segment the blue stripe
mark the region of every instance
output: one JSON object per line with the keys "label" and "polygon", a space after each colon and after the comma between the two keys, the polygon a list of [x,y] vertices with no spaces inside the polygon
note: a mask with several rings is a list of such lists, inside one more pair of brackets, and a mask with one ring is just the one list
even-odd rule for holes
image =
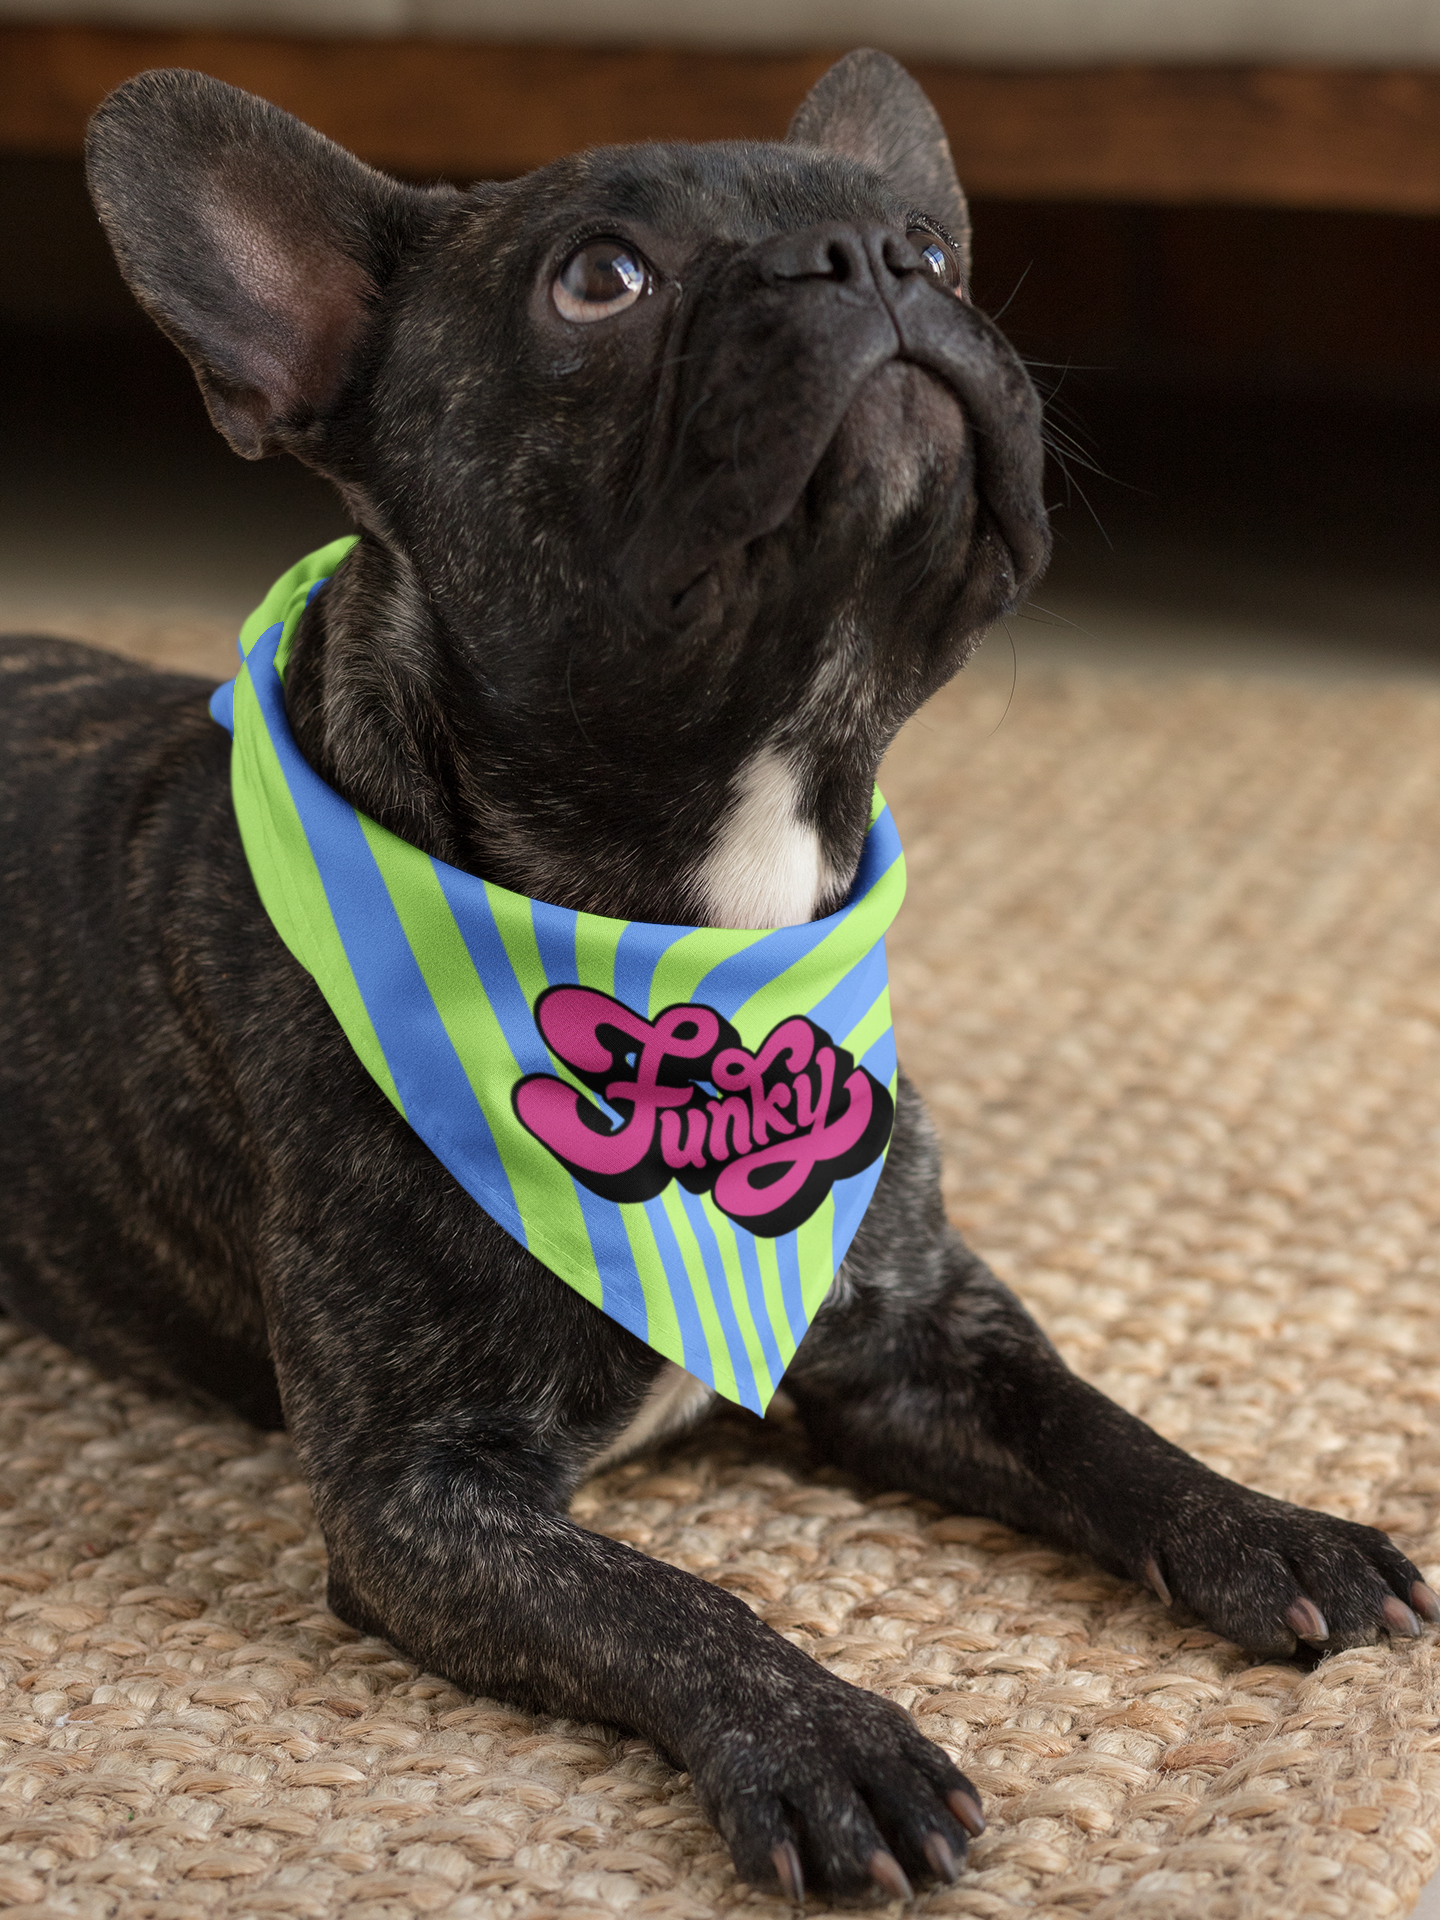
{"label": "blue stripe", "polygon": [[900,838],[889,805],[885,804],[871,826],[864,844],[858,868],[846,905],[860,898],[878,882],[902,853]]}
{"label": "blue stripe", "polygon": [[839,1043],[873,1005],[887,984],[888,974],[883,943],[877,943],[837,984],[829,993],[810,1010],[808,1017]]}
{"label": "blue stripe", "polygon": [[889,1089],[897,1074],[898,1062],[893,1028],[887,1028],[858,1061],[883,1086]]}
{"label": "blue stripe", "polygon": [[579,983],[580,977],[577,955],[577,938],[578,916],[574,911],[531,900],[530,913],[539,956],[548,984]]}
{"label": "blue stripe", "polygon": [[616,1319],[644,1343],[649,1341],[649,1316],[639,1272],[619,1207],[584,1188],[572,1175],[572,1183],[594,1254],[603,1312]]}
{"label": "blue stripe", "polygon": [[[800,926],[773,930],[763,939],[718,963],[699,983],[692,998],[711,1006],[728,1019],[754,993],[757,980],[772,981],[783,971],[811,953],[839,924],[854,903],[873,887],[901,854],[899,837],[887,804],[873,823],[865,841],[857,873],[845,903],[831,915]],[[813,1010],[809,1017],[834,1035],[836,1026]],[[866,1005],[876,997],[878,985]],[[843,991],[843,981],[833,992]]]}
{"label": "blue stripe", "polygon": [[883,1163],[875,1163],[850,1178],[836,1182],[831,1191],[834,1204],[832,1219],[832,1272],[838,1273],[867,1210],[883,1168]]}
{"label": "blue stripe", "polygon": [[775,929],[756,942],[720,962],[703,977],[692,996],[695,1001],[710,1006],[728,1020],[754,993],[758,984],[772,982],[780,973],[808,955],[835,929],[831,919],[810,922],[800,927]]}
{"label": "blue stripe", "polygon": [[[272,665],[278,651],[278,645],[283,634],[284,624],[283,619],[262,630],[247,656],[238,637],[237,645],[242,661],[253,656],[258,663],[267,662]],[[313,589],[306,599],[306,608],[313,595]]]}
{"label": "blue stripe", "polygon": [[355,811],[315,774],[296,748],[284,711],[282,684],[272,665],[280,630],[272,628],[251,652],[250,671],[264,721],[316,862],[337,930],[401,1099],[406,1118],[464,1188],[525,1244],[524,1224],[502,1158],[430,994]]}
{"label": "blue stripe", "polygon": [[805,1309],[799,1264],[798,1235],[793,1232],[779,1237],[775,1242],[782,1296],[792,1338],[797,1349],[808,1328],[809,1320]]}
{"label": "blue stripe", "polygon": [[680,1331],[685,1370],[714,1387],[714,1374],[703,1326],[695,1301],[686,1264],[672,1225],[661,1199],[657,1198],[644,1204],[644,1211],[665,1271]]}
{"label": "blue stripe", "polygon": [[765,1403],[761,1399],[730,1294],[729,1285],[715,1232],[699,1196],[677,1186],[683,1207],[695,1233],[704,1262],[711,1295],[724,1334],[741,1404],[763,1416]]}
{"label": "blue stripe", "polygon": [[759,1262],[755,1237],[747,1230],[736,1228],[735,1236],[749,1309],[767,1364],[772,1383],[778,1387],[784,1368],[772,1323]]}
{"label": "blue stripe", "polygon": [[[431,863],[478,975],[477,990],[484,993],[522,1073],[553,1073],[555,1064],[537,1027],[496,923],[490,898],[484,884],[433,858]],[[644,1341],[648,1335],[648,1313],[638,1270],[623,1222],[614,1207],[571,1178],[594,1256],[603,1309]],[[574,978],[576,916],[567,910],[541,907],[552,923],[544,931],[541,956],[549,980]],[[537,943],[543,938],[536,919]]]}
{"label": "blue stripe", "polygon": [[539,1032],[501,936],[484,883],[432,857],[432,865],[477,974],[477,985],[487,998],[522,1074],[553,1071],[553,1062]]}
{"label": "blue stripe", "polygon": [[[648,923],[631,922],[625,928],[617,942],[614,961],[614,997],[644,1017],[648,1015],[651,985],[656,967],[667,946],[654,941],[655,928]],[[686,929],[675,929],[677,936]]]}
{"label": "blue stripe", "polygon": [[[236,678],[218,686],[209,703],[210,716],[234,737],[234,697]],[[268,657],[272,663],[283,631],[283,620],[263,630],[252,651],[268,648]],[[237,634],[236,649],[243,666],[247,657],[241,638]],[[288,717],[285,728],[288,734]]]}

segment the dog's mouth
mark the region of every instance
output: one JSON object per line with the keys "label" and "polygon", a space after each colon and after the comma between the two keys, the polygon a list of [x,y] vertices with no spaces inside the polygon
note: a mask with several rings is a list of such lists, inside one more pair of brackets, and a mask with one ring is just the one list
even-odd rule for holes
{"label": "dog's mouth", "polygon": [[686,627],[717,601],[720,579],[742,567],[747,553],[774,536],[824,541],[826,552],[872,550],[915,514],[922,504],[968,492],[973,482],[974,440],[958,397],[935,375],[898,355],[864,375],[827,442],[814,447],[807,471],[797,466],[749,530],[689,556],[689,571],[677,551],[675,572],[649,583],[635,582],[643,594],[648,583],[656,611],[662,604],[672,626]]}
{"label": "dog's mouth", "polygon": [[929,500],[970,490],[974,481],[975,442],[959,398],[946,381],[899,354],[863,379],[803,488],[799,507],[813,524],[837,523],[841,536],[862,523],[872,540],[883,540]]}
{"label": "dog's mouth", "polygon": [[910,281],[863,298],[826,299],[808,285],[784,307],[768,289],[718,328],[693,328],[686,354],[701,369],[676,396],[677,430],[667,464],[646,489],[647,503],[618,560],[622,585],[648,618],[665,628],[689,628],[724,600],[718,583],[753,546],[803,514],[816,523],[838,521],[873,550],[924,495],[967,496],[974,510],[932,515],[938,540],[948,526],[951,551],[942,556],[959,586],[967,555],[954,551],[956,529],[986,528],[988,588],[974,624],[987,624],[1021,597],[1046,563],[1049,541],[1041,484],[1040,405],[1016,355],[987,318],[929,285]]}

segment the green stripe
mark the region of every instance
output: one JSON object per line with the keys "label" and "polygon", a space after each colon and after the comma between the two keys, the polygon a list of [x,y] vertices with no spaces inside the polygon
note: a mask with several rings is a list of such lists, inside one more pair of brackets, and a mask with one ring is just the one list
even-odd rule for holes
{"label": "green stripe", "polygon": [[778,1382],[772,1380],[769,1364],[758,1331],[746,1288],[733,1225],[714,1203],[712,1195],[707,1193],[702,1196],[702,1205],[719,1245],[722,1264],[734,1315],[745,1347],[762,1404],[769,1400]]}
{"label": "green stripe", "polygon": [[627,1234],[639,1278],[647,1316],[647,1343],[683,1368],[685,1360],[684,1343],[669,1276],[644,1209],[638,1205],[622,1204],[618,1209]]}
{"label": "green stripe", "polygon": [[483,882],[494,921],[527,1005],[532,1008],[549,983],[539,952],[528,902],[521,913],[514,912],[516,896],[490,882]]}
{"label": "green stripe", "polygon": [[241,653],[247,656],[259,638],[277,622],[285,621],[285,628],[276,657],[276,671],[283,677],[295,631],[308,599],[308,590],[315,582],[329,578],[357,543],[358,536],[345,536],[307,556],[282,575],[242,626],[239,638]]}
{"label": "green stripe", "polygon": [[795,1350],[780,1277],[776,1242],[772,1238],[757,1238],[755,1242],[767,1313],[782,1360],[783,1366],[787,1366]]}
{"label": "green stripe", "polygon": [[[397,1110],[405,1110],[343,946],[311,848],[270,739],[250,677],[242,673],[235,685],[236,727],[231,764],[233,802],[250,869],[265,909],[285,945],[316,981],[358,1056]],[[263,756],[274,768],[267,773],[260,763]]]}
{"label": "green stripe", "polygon": [[752,1048],[751,1032],[762,1039],[772,1023],[768,1009],[777,1004],[782,1010],[795,1005],[813,1006],[875,946],[875,925],[889,926],[906,891],[904,855],[899,853],[866,899],[866,912],[846,915],[824,939],[791,966],[761,987],[731,1015],[731,1023]]}
{"label": "green stripe", "polygon": [[615,957],[619,942],[628,922],[590,914],[577,914],[576,931],[577,972],[581,984],[614,997]]}
{"label": "green stripe", "polygon": [[[503,1063],[507,1083],[513,1085],[523,1075],[482,984],[431,861],[364,815],[358,816],[414,956],[482,1113],[486,1115],[503,1158],[522,1148],[528,1139],[510,1108],[487,1107],[481,1094],[497,1060]],[[592,1269],[596,1261],[572,1178],[557,1161],[552,1168],[537,1161],[544,1174],[533,1184],[542,1187],[542,1215],[522,1192],[515,1195],[529,1238],[536,1234],[558,1245]]]}
{"label": "green stripe", "polygon": [[892,1020],[887,986],[883,987],[870,1007],[847,1035],[837,1036],[838,1043],[858,1061],[881,1036],[891,1028]]}
{"label": "green stripe", "polygon": [[661,1201],[676,1237],[687,1272],[711,1361],[712,1377],[716,1390],[731,1400],[739,1400],[739,1389],[730,1358],[724,1331],[715,1308],[707,1278],[703,1255],[682,1203],[678,1186],[672,1182],[662,1192]]}
{"label": "green stripe", "polygon": [[807,1323],[812,1320],[829,1291],[834,1279],[833,1251],[834,1195],[828,1195],[815,1213],[798,1228],[796,1233],[802,1295]]}
{"label": "green stripe", "polygon": [[654,971],[647,1015],[652,1019],[667,1006],[690,1003],[701,980],[717,966],[766,937],[768,930],[728,930],[697,928],[682,935],[666,949]]}
{"label": "green stripe", "polygon": [[[515,912],[517,896],[487,880],[484,885],[494,923],[528,1009],[533,1010],[541,994],[553,983],[542,963],[529,900],[523,901],[523,912]],[[553,1073],[575,1089],[588,1102],[593,1101],[593,1092],[568,1065],[547,1048]],[[614,925],[622,932],[625,924],[599,920],[598,925],[603,928]],[[612,944],[609,977],[613,987],[613,948]],[[593,984],[581,974],[581,984]],[[476,986],[483,992],[477,976]],[[577,960],[579,954],[577,925]],[[543,1041],[537,1025],[537,1035]]]}

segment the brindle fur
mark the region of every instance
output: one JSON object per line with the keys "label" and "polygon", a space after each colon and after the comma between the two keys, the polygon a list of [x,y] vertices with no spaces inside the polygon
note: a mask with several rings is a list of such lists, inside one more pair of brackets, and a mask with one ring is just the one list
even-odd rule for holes
{"label": "brindle fur", "polygon": [[[89,145],[95,199],[131,286],[194,363],[215,419],[243,454],[293,451],[338,482],[362,541],[302,624],[288,681],[294,729],[310,762],[357,806],[444,860],[559,904],[666,922],[697,913],[696,877],[752,754],[783,752],[832,875],[854,873],[876,764],[897,728],[1037,577],[1047,553],[1037,401],[1020,364],[989,320],[927,279],[904,231],[925,215],[964,253],[966,212],[934,112],[892,61],[850,55],[806,101],[788,144],[646,147],[581,155],[508,185],[418,191],[381,178],[269,106],[193,74],[142,75],[101,108]],[[8,1309],[105,1366],[290,1430],[328,1543],[333,1608],[466,1688],[639,1729],[688,1769],[746,1878],[843,1894],[949,1871],[965,1847],[963,1778],[896,1708],[825,1673],[726,1592],[580,1528],[566,1516],[572,1490],[641,1408],[661,1361],[531,1258],[467,1198],[381,1095],[259,908],[231,814],[228,737],[206,716],[207,687],[54,639],[5,644],[1,1274]],[[785,1381],[819,1448],[861,1476],[1031,1529],[1161,1585],[1246,1647],[1288,1653],[1318,1605],[1335,1647],[1410,1625],[1417,1572],[1378,1532],[1262,1498],[1210,1473],[1082,1383],[944,1219],[929,1123],[903,1080],[894,1142],[870,1215]],[[580,238],[619,231],[653,261],[655,290],[615,321],[567,327],[548,298],[555,270]]]}

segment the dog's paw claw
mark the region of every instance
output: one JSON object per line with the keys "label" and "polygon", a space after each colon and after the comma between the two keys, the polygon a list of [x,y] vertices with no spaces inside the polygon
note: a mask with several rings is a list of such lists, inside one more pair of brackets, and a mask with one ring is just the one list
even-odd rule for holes
{"label": "dog's paw claw", "polygon": [[773,1848],[770,1855],[783,1893],[793,1906],[802,1907],[804,1903],[805,1887],[803,1871],[798,1851],[792,1841],[786,1840]]}
{"label": "dog's paw claw", "polygon": [[1145,1579],[1165,1607],[1170,1607],[1173,1603],[1172,1595],[1154,1555],[1150,1555],[1145,1562],[1143,1571]]}
{"label": "dog's paw claw", "polygon": [[926,1838],[923,1844],[924,1853],[934,1875],[939,1880],[952,1884],[958,1879],[959,1867],[954,1854],[944,1836],[937,1831],[932,1831]]}
{"label": "dog's paw claw", "polygon": [[1405,1602],[1393,1596],[1387,1596],[1382,1605],[1382,1617],[1387,1632],[1416,1639],[1422,1631],[1420,1621],[1415,1613]]}
{"label": "dog's paw claw", "polygon": [[979,1800],[973,1793],[961,1788],[954,1788],[947,1794],[947,1802],[954,1816],[971,1837],[977,1838],[985,1832],[987,1824]]}
{"label": "dog's paw claw", "polygon": [[1298,1638],[1307,1642],[1325,1642],[1330,1636],[1330,1630],[1323,1614],[1310,1600],[1302,1596],[1293,1602],[1286,1610],[1285,1620]]}
{"label": "dog's paw claw", "polygon": [[1410,1603],[1415,1612],[1425,1621],[1431,1624],[1440,1624],[1440,1597],[1422,1580],[1416,1580],[1410,1586]]}
{"label": "dog's paw claw", "polygon": [[868,1871],[871,1878],[880,1889],[892,1898],[908,1901],[914,1897],[910,1882],[899,1863],[891,1853],[877,1849],[871,1856],[868,1863]]}

